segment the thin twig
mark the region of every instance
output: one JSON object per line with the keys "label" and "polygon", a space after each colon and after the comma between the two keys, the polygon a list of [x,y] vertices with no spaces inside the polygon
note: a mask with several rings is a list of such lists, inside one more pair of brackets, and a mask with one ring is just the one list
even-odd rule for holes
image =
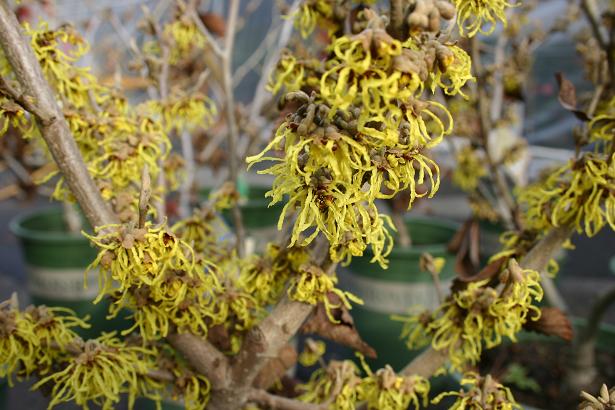
{"label": "thin twig", "polygon": [[594,36],[598,42],[601,48],[606,50],[608,46],[607,42],[600,27],[600,19],[597,13],[597,6],[594,0],[581,0],[581,8],[589,22]]}
{"label": "thin twig", "polygon": [[510,227],[519,228],[519,222],[516,214],[517,206],[514,199],[511,194],[507,183],[500,171],[493,160],[489,145],[489,136],[492,126],[491,116],[489,110],[489,104],[486,91],[487,87],[484,68],[481,63],[480,52],[481,43],[478,37],[473,37],[471,44],[472,60],[477,80],[478,109],[480,120],[482,142],[486,160],[495,189],[499,195],[496,197],[498,207],[503,210],[502,215],[506,224]]}
{"label": "thin twig", "polygon": [[139,210],[139,215],[138,224],[139,228],[143,228],[145,224],[151,196],[151,180],[149,172],[149,168],[146,163],[142,171],[141,182],[141,187],[138,206]]}
{"label": "thin twig", "polygon": [[191,134],[185,129],[181,133],[181,144],[182,154],[184,161],[184,170],[185,172],[184,179],[179,189],[179,215],[181,219],[188,217],[190,209],[192,190],[194,184],[196,168],[195,164],[193,143]]}
{"label": "thin twig", "polygon": [[[210,46],[213,51],[218,57],[222,57],[224,55],[224,51],[220,47],[217,41],[209,31],[199,16],[197,12],[194,8],[189,8],[187,12],[192,19],[199,31],[206,37],[208,45]],[[226,36],[228,37],[230,33],[230,30],[227,30]]]}
{"label": "thin twig", "polygon": [[389,0],[389,16],[390,20],[389,25],[389,34],[398,39],[401,39],[403,36],[404,22],[404,0]]}
{"label": "thin twig", "polygon": [[[230,157],[229,166],[229,180],[237,187],[239,175],[238,170],[239,166],[238,161],[238,157],[237,144],[239,136],[235,111],[234,92],[232,78],[232,54],[233,54],[237,20],[239,9],[239,0],[231,0],[226,34],[224,51],[222,55],[223,75],[223,85],[226,101],[226,108],[227,126],[229,130],[229,153]],[[241,257],[245,254],[245,230],[243,224],[242,215],[238,203],[235,203],[232,209],[232,213],[236,237],[236,246],[238,255]]]}

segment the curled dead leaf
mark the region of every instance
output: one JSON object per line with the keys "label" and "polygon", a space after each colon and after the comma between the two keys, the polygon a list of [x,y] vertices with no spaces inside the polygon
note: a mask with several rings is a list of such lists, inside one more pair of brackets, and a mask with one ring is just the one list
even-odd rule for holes
{"label": "curled dead leaf", "polygon": [[199,13],[199,17],[207,29],[213,34],[222,38],[225,34],[226,28],[226,24],[224,19],[217,13],[206,12],[204,13]]}
{"label": "curled dead leaf", "polygon": [[588,115],[583,111],[577,109],[577,105],[576,88],[573,83],[566,78],[561,72],[555,73],[555,75],[559,88],[559,101],[563,108],[571,112],[579,119],[583,121],[589,121],[590,119]]}
{"label": "curled dead leaf", "polygon": [[334,317],[339,323],[333,323],[328,319],[326,310],[323,304],[319,303],[314,312],[303,326],[300,331],[305,334],[315,334],[332,341],[349,347],[357,351],[370,358],[376,358],[377,354],[375,350],[364,341],[361,338],[354,324],[354,321],[347,308],[345,308],[336,294],[331,292],[327,295],[332,305],[338,305],[342,306],[341,308],[333,309],[332,313]]}
{"label": "curled dead leaf", "polygon": [[523,325],[525,329],[551,336],[556,336],[562,338],[563,340],[570,341],[573,339],[574,333],[571,322],[565,313],[554,307],[543,307],[541,310],[541,315],[539,319],[535,321],[530,320]]}

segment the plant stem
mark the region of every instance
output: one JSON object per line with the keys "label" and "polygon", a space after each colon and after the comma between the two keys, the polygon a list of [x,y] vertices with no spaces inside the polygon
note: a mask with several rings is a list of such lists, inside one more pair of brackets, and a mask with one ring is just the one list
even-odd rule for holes
{"label": "plant stem", "polygon": [[[226,109],[227,125],[229,132],[229,153],[230,157],[229,166],[229,179],[237,189],[238,175],[238,154],[237,150],[238,142],[238,132],[237,121],[235,113],[234,93],[232,75],[232,58],[237,20],[239,9],[239,0],[231,0],[230,5],[227,29],[225,40],[225,45],[222,56],[223,74],[223,85],[226,101]],[[245,231],[241,213],[238,202],[232,207],[232,214],[235,227],[236,239],[236,246],[239,257],[245,256]]]}
{"label": "plant stem", "polygon": [[271,394],[264,390],[259,390],[255,389],[250,391],[248,396],[249,400],[266,406],[266,408],[273,410],[326,410],[326,406],[322,405],[302,402],[297,400],[278,396]]}
{"label": "plant stem", "polygon": [[180,187],[179,194],[179,214],[181,219],[186,218],[189,216],[191,209],[191,199],[195,176],[196,169],[194,155],[194,150],[191,133],[184,129],[181,133],[181,144],[182,154],[185,164],[185,176]]}
{"label": "plant stem", "polygon": [[410,233],[408,228],[404,220],[403,213],[398,211],[394,210],[391,215],[394,224],[397,229],[399,236],[399,241],[398,243],[400,247],[406,249],[412,247],[412,241]]}
{"label": "plant stem", "polygon": [[595,355],[596,343],[603,316],[611,305],[615,303],[615,287],[612,287],[595,302],[587,319],[586,326],[576,340],[572,357],[567,374],[567,382],[569,386],[578,391],[588,387],[594,380],[597,374]]}
{"label": "plant stem", "polygon": [[389,34],[397,39],[402,39],[403,35],[404,21],[404,0],[389,0],[389,16],[390,20],[389,25]]}
{"label": "plant stem", "polygon": [[[480,52],[481,43],[477,36],[472,39],[471,46],[472,60],[477,81],[478,109],[481,127],[481,138],[486,161],[490,172],[491,179],[498,194],[497,201],[497,205],[506,224],[510,228],[514,227],[519,229],[519,223],[516,213],[517,206],[514,199],[511,194],[507,183],[494,161],[489,148],[489,135],[493,125],[488,99],[486,91],[487,87],[484,68],[481,63]],[[498,97],[503,98],[503,93]],[[491,102],[495,105],[495,100]]]}

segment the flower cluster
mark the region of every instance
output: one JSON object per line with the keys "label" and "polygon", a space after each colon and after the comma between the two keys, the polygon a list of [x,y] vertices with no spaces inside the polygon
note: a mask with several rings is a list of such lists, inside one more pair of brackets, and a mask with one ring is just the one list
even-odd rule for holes
{"label": "flower cluster", "polygon": [[457,392],[445,392],[436,397],[433,402],[437,404],[444,398],[448,396],[458,396],[450,410],[510,410],[522,408],[515,400],[509,388],[506,387],[496,381],[489,375],[483,377],[476,373],[472,372],[468,372],[462,377],[461,384],[468,387]]}
{"label": "flower cluster", "polygon": [[[67,25],[51,30],[44,21],[36,28],[26,25],[25,29],[45,77],[54,90],[62,108],[66,120],[87,166],[103,197],[114,205],[119,201],[119,197],[127,193],[136,199],[139,187],[136,182],[146,164],[152,180],[156,179],[170,152],[170,144],[165,131],[157,117],[159,113],[151,110],[147,104],[132,106],[118,91],[100,84],[89,68],[80,66],[76,63],[88,50],[88,45],[73,28]],[[2,98],[2,120],[0,130],[5,132],[9,124],[15,128],[26,138],[37,140],[40,135],[34,117]],[[61,176],[52,195],[56,199],[74,201],[73,197]],[[127,208],[115,207],[115,211],[126,221],[137,218],[135,212],[126,212]],[[8,78],[12,75],[4,57],[0,55],[0,65]],[[45,183],[59,172],[51,172],[38,183]],[[163,194],[154,190],[154,198]],[[182,108],[172,105],[175,111]]]}
{"label": "flower cluster", "polygon": [[404,333],[408,338],[409,349],[419,347],[430,340],[434,349],[448,351],[453,368],[460,369],[466,362],[475,363],[479,360],[484,345],[488,349],[499,345],[505,336],[516,342],[516,335],[527,320],[538,320],[541,311],[533,304],[542,300],[543,291],[539,283],[539,275],[536,271],[520,268],[514,259],[510,259],[507,269],[500,274],[498,287],[489,286],[490,279],[469,283],[465,289],[456,292],[449,296],[439,308],[433,312],[423,312],[406,319]]}
{"label": "flower cluster", "polygon": [[211,315],[211,305],[212,293],[219,285],[215,266],[204,259],[195,257],[194,250],[184,241],[178,238],[163,225],[155,227],[147,221],[142,229],[127,225],[110,225],[98,227],[96,236],[86,235],[101,250],[88,269],[99,268],[102,285],[98,301],[105,295],[110,295],[115,299],[111,314],[118,314],[123,307],[132,308],[135,324],[133,328],[139,328],[142,336],[145,340],[167,336],[170,325],[174,325],[181,331],[189,330],[196,334],[206,334],[207,328],[205,318]]}
{"label": "flower cluster", "polygon": [[410,408],[418,409],[427,404],[430,387],[428,380],[416,375],[410,376],[396,374],[389,366],[374,372],[362,361],[366,377],[361,377],[359,368],[351,361],[331,361],[326,369],[320,369],[313,373],[309,382],[302,387],[305,392],[299,397],[303,401],[314,403],[330,403],[329,408],[333,410],[350,410],[356,408],[358,403],[365,402],[369,410],[377,409],[384,410],[404,410]]}
{"label": "flower cluster", "polygon": [[[472,37],[478,33],[489,35],[496,29],[497,20],[505,24],[507,20],[505,13],[507,9],[516,5],[508,0],[453,0],[457,9],[457,20],[460,34],[468,37]],[[486,23],[487,29],[483,28]]]}
{"label": "flower cluster", "polygon": [[38,307],[30,306],[24,311],[20,311],[13,300],[0,303],[0,364],[0,378],[7,378],[12,385],[12,376],[16,375],[19,378],[27,376],[34,372],[43,375],[50,371],[55,361],[64,354],[67,347],[71,344],[79,340],[79,338],[73,329],[77,327],[85,328],[90,327],[87,323],[73,315],[75,313],[66,308],[42,306]]}
{"label": "flower cluster", "polygon": [[337,321],[330,310],[341,307],[341,305],[333,304],[327,295],[331,292],[337,295],[340,301],[346,308],[351,309],[350,301],[360,304],[363,304],[362,300],[348,292],[336,288],[337,278],[329,275],[318,266],[311,264],[305,264],[299,268],[299,275],[291,279],[288,289],[288,295],[293,300],[314,305],[318,303],[323,303],[330,321],[336,323]]}
{"label": "flower cluster", "polygon": [[399,410],[413,408],[416,410],[427,405],[430,386],[428,380],[420,376],[415,375],[405,376],[396,374],[390,366],[388,366],[373,373],[364,365],[368,375],[362,382],[360,388],[360,397],[367,402],[367,408],[370,410],[376,410],[380,409],[389,410]]}
{"label": "flower cluster", "polygon": [[[372,246],[375,261],[386,267],[386,257],[392,247],[388,218],[380,215],[373,201],[390,198],[403,191],[410,191],[409,208],[418,197],[433,197],[439,186],[439,168],[426,154],[426,150],[438,144],[451,130],[452,119],[444,106],[436,101],[420,99],[424,90],[438,88],[450,95],[459,94],[466,82],[472,79],[469,56],[459,47],[427,38],[411,38],[404,42],[394,39],[382,28],[383,22],[374,14],[370,27],[353,36],[341,36],[332,43],[329,56],[321,65],[319,82],[315,85],[310,73],[317,72],[312,62],[304,64],[284,55],[271,86],[276,90],[287,84],[293,90],[298,88],[312,90],[311,96],[297,90],[286,95],[286,101],[296,103],[299,107],[278,129],[273,139],[263,152],[247,159],[250,165],[264,161],[273,161],[274,165],[260,172],[276,176],[273,187],[269,194],[273,204],[288,196],[288,201],[280,217],[279,226],[290,211],[299,209],[290,244],[308,245],[321,231],[329,241],[333,260],[349,262],[351,257],[362,255],[368,245]],[[284,150],[284,158],[265,156],[269,150]],[[303,75],[301,80],[290,76]]]}
{"label": "flower cluster", "polygon": [[460,149],[456,154],[456,166],[452,178],[453,182],[458,186],[465,191],[472,191],[477,188],[481,177],[486,176],[487,172],[482,160],[477,156],[477,152],[469,145]]}
{"label": "flower cluster", "polygon": [[154,100],[147,103],[151,113],[154,113],[159,116],[164,127],[165,132],[170,132],[174,130],[181,132],[185,129],[191,129],[199,127],[207,127],[212,124],[217,113],[215,105],[207,96],[199,94],[192,95],[173,95],[162,101]]}
{"label": "flower cluster", "polygon": [[615,231],[615,194],[612,189],[615,183],[615,154],[608,158],[598,153],[587,153],[577,160],[569,162],[548,175],[544,181],[540,181],[530,186],[520,194],[520,201],[527,204],[527,211],[526,215],[528,228],[536,230],[546,230],[552,227],[567,226],[574,226],[579,233],[583,232],[588,236],[593,236],[597,233],[607,224]]}
{"label": "flower cluster", "polygon": [[239,280],[241,287],[254,297],[260,306],[266,306],[275,303],[279,298],[283,292],[289,277],[299,275],[300,267],[309,261],[309,255],[304,248],[296,247],[281,249],[277,245],[269,244],[263,256],[256,256],[250,257],[242,267]]}
{"label": "flower cluster", "polygon": [[145,393],[140,388],[143,384],[137,381],[142,378],[147,377],[147,373],[155,361],[157,351],[143,347],[127,345],[112,334],[106,334],[96,339],[81,343],[79,347],[80,352],[63,363],[63,369],[52,373],[35,384],[34,388],[50,385],[52,398],[47,408],[51,408],[61,403],[73,401],[86,409],[88,403],[98,404],[102,409],[109,410],[114,408],[120,400],[120,395],[128,393],[130,402],[134,404],[134,398]]}

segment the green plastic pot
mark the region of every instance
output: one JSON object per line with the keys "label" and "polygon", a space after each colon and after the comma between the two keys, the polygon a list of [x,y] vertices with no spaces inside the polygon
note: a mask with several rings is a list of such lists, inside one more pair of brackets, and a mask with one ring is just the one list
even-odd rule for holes
{"label": "green plastic pot", "polygon": [[0,410],[7,410],[8,392],[8,388],[7,383],[4,379],[0,379]]}
{"label": "green plastic pot", "polygon": [[456,232],[458,224],[444,220],[424,217],[412,217],[405,220],[414,245],[408,249],[394,248],[389,257],[389,267],[385,270],[370,261],[373,255],[368,250],[363,257],[353,259],[348,272],[340,274],[340,285],[365,301],[363,305],[354,305],[351,312],[361,337],[378,352],[378,358],[367,362],[373,368],[380,368],[388,364],[398,371],[420,352],[409,351],[405,343],[400,337],[403,323],[391,320],[391,314],[406,314],[413,306],[418,305],[428,308],[436,308],[439,303],[431,274],[420,271],[419,264],[420,256],[427,251],[434,257],[443,257],[447,261],[440,275],[442,289],[446,290],[454,275],[454,255],[447,252],[447,244]]}
{"label": "green plastic pot", "polygon": [[[240,201],[240,208],[243,224],[247,232],[246,246],[249,252],[259,252],[265,249],[266,244],[276,239],[278,234],[277,225],[279,217],[283,208],[283,203],[278,203],[269,207],[270,198],[264,197],[271,187],[249,185],[248,189],[247,199]],[[230,226],[233,226],[233,218],[230,210],[223,211],[223,217]],[[201,192],[201,198],[207,198],[211,190],[204,188]]]}
{"label": "green plastic pot", "polygon": [[[158,408],[155,401],[145,398],[139,398],[135,401],[134,410],[157,410]],[[163,410],[185,410],[185,406],[178,402],[163,400],[160,408]]]}
{"label": "green plastic pot", "polygon": [[[240,203],[240,208],[244,225],[248,229],[256,229],[266,227],[277,226],[278,221],[283,205],[279,203],[269,207],[270,199],[265,197],[266,192],[270,191],[270,187],[249,185],[247,199],[243,199]],[[233,220],[230,210],[223,211],[224,219],[232,226]],[[205,188],[200,191],[200,197],[206,200],[211,192],[211,188]]]}
{"label": "green plastic pot", "polygon": [[[86,338],[96,337],[103,331],[109,331],[126,328],[127,322],[123,319],[106,320],[109,304],[104,300],[96,304],[91,303],[98,294],[99,286],[97,272],[89,272],[87,288],[84,287],[84,273],[87,267],[96,257],[97,251],[81,233],[72,233],[66,229],[61,208],[49,208],[22,215],[11,221],[10,226],[13,233],[18,237],[27,266],[27,287],[32,303],[36,305],[58,306],[70,308],[81,318],[89,314],[91,329],[78,329],[79,334]],[[88,225],[84,222],[84,229],[89,229]]]}
{"label": "green plastic pot", "polygon": [[502,245],[499,241],[500,235],[506,231],[505,227],[500,223],[495,223],[484,220],[480,220],[479,223],[480,237],[479,242],[480,256],[487,259],[501,250]]}

